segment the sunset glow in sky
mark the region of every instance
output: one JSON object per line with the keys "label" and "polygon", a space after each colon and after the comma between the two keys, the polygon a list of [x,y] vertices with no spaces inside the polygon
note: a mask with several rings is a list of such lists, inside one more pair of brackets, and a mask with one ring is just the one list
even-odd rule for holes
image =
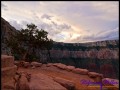
{"label": "sunset glow in sky", "polygon": [[70,1],[25,1],[2,1],[1,4],[2,9],[1,13],[3,18],[6,20],[13,26],[18,30],[22,29],[20,28],[25,28],[26,24],[33,23],[38,26],[39,29],[42,29],[41,28],[47,31],[48,31],[49,35],[48,36],[55,41],[60,42],[80,43],[87,42],[95,41],[108,40],[118,39],[119,35],[119,25],[118,27],[119,21],[119,2],[117,1]]}

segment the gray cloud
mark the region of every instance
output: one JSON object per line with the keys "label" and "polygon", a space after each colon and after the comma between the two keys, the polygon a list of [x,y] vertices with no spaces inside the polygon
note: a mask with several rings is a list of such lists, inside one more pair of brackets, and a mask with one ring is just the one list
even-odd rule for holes
{"label": "gray cloud", "polygon": [[46,14],[44,14],[40,17],[43,19],[45,18],[46,19],[51,20],[51,17],[54,17]]}
{"label": "gray cloud", "polygon": [[59,34],[63,31],[65,30],[69,31],[67,30],[71,29],[71,26],[65,23],[59,24],[55,23],[57,22],[52,21],[50,24],[43,22],[39,24],[38,23],[38,28],[41,28],[47,31],[48,31],[51,36]]}
{"label": "gray cloud", "polygon": [[65,29],[70,29],[71,27],[71,26],[64,23],[65,24],[58,25],[58,29],[62,30]]}
{"label": "gray cloud", "polygon": [[7,5],[6,5],[2,3],[1,4],[1,8],[6,11],[8,10],[8,9]]}
{"label": "gray cloud", "polygon": [[29,22],[25,21],[21,21],[22,26],[29,24]]}
{"label": "gray cloud", "polygon": [[[58,22],[57,22],[52,19],[51,18],[50,23],[45,22],[41,19],[37,17],[34,17],[36,16],[35,12],[33,17],[35,18],[35,21],[34,22],[30,22],[26,21],[23,20],[18,23],[18,22],[14,20],[10,20],[10,24],[16,28],[18,30],[22,29],[20,28],[25,28],[27,24],[34,23],[39,29],[43,29],[48,32],[49,36],[54,38],[55,37],[59,38],[57,37],[60,36],[61,37],[62,36],[61,32],[68,31],[72,29],[72,27],[66,23],[62,23],[61,21],[58,25]],[[36,21],[37,20],[40,22],[36,23]]]}
{"label": "gray cloud", "polygon": [[[56,34],[60,34],[62,31],[67,31],[71,29],[71,26],[66,23],[64,23],[60,21],[56,21],[54,19],[51,18],[55,16],[51,16],[47,14],[44,14],[41,16],[41,18],[38,18],[36,17],[37,20],[39,20],[39,23],[37,23],[37,25],[39,29],[44,29],[44,30],[48,31],[50,36],[54,37],[53,36],[60,36]],[[46,22],[45,23],[43,19],[45,18],[46,19],[49,20],[49,23]],[[34,14],[35,15],[35,14]],[[34,16],[35,17],[35,16]],[[59,23],[60,22],[60,23]]]}
{"label": "gray cloud", "polygon": [[23,26],[16,21],[15,20],[11,20],[10,23],[10,24],[16,28],[18,30],[20,30]]}
{"label": "gray cloud", "polygon": [[57,22],[51,21],[52,25],[55,27],[57,28],[55,29],[62,30],[66,29],[66,30],[71,28],[71,26],[65,23],[59,24],[55,23]]}
{"label": "gray cloud", "polygon": [[119,33],[118,28],[116,28],[112,30],[107,30],[103,32],[99,32],[95,34],[86,35],[78,37],[70,41],[73,42],[83,42],[96,41],[109,40],[119,40],[119,35],[118,31]]}
{"label": "gray cloud", "polygon": [[17,30],[21,30],[21,29],[26,27],[27,23],[28,24],[30,23],[26,21],[21,21],[19,24],[18,22],[14,20],[11,20],[9,21],[11,25],[15,27]]}
{"label": "gray cloud", "polygon": [[34,20],[36,21],[40,20],[39,15],[38,17],[37,13],[32,10],[31,12],[32,12]]}
{"label": "gray cloud", "polygon": [[113,39],[119,39],[119,33],[117,32],[119,32],[118,28],[116,28],[112,30],[107,30],[104,32],[99,33],[98,36],[104,39],[110,39],[108,40]]}

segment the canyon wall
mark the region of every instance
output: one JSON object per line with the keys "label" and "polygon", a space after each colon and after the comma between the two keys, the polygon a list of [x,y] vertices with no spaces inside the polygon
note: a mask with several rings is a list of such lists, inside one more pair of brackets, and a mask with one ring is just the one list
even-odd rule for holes
{"label": "canyon wall", "polygon": [[108,40],[104,41],[93,42],[87,43],[61,43],[55,42],[53,45],[52,49],[50,51],[49,49],[50,56],[48,55],[48,51],[46,50],[42,50],[42,51],[38,49],[36,50],[36,54],[39,58],[44,59],[53,58],[54,60],[54,58],[58,59],[65,58],[82,58],[97,59],[119,59],[119,41],[117,40]]}

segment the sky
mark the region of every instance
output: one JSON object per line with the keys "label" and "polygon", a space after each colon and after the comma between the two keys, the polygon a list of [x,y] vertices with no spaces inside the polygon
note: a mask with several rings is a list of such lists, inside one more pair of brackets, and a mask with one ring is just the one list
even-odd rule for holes
{"label": "sky", "polygon": [[21,28],[26,28],[26,25],[32,23],[34,23],[39,29],[43,29],[48,32],[48,36],[51,40],[52,39],[57,42],[76,43],[92,42],[97,41],[110,40],[114,40],[119,39],[119,2],[117,1],[2,1],[1,4],[1,16],[6,20],[13,26],[18,30],[21,30]]}

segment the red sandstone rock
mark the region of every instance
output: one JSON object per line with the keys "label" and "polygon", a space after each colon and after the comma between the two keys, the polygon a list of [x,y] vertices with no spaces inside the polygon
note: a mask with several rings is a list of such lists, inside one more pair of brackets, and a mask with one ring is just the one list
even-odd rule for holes
{"label": "red sandstone rock", "polygon": [[73,68],[73,72],[80,74],[87,75],[89,71],[86,69],[75,68],[74,70]]}
{"label": "red sandstone rock", "polygon": [[42,65],[42,63],[34,62],[32,62],[31,65],[37,67],[41,67]]}
{"label": "red sandstone rock", "polygon": [[66,70],[69,71],[71,71],[76,68],[73,66],[66,66]]}
{"label": "red sandstone rock", "polygon": [[41,73],[38,74],[34,75],[36,74],[32,75],[31,82],[29,83],[30,89],[31,90],[67,90],[67,89],[58,83],[56,82],[50,77],[43,74],[39,74]]}
{"label": "red sandstone rock", "polygon": [[103,77],[103,75],[95,72],[89,72],[88,75],[89,77],[94,78],[99,77],[97,76]]}
{"label": "red sandstone rock", "polygon": [[33,69],[35,69],[35,66],[30,67]]}
{"label": "red sandstone rock", "polygon": [[4,85],[3,88],[7,90],[14,90],[14,86],[12,85]]}
{"label": "red sandstone rock", "polygon": [[61,63],[54,63],[53,66],[56,66]]}
{"label": "red sandstone rock", "polygon": [[28,77],[28,73],[22,72],[21,72],[17,75],[20,75],[16,78],[14,78],[15,82],[15,89],[18,90],[30,90]]}
{"label": "red sandstone rock", "polygon": [[24,62],[24,67],[26,68],[30,67],[30,63],[28,62]]}
{"label": "red sandstone rock", "polygon": [[1,55],[1,66],[2,68],[7,67],[12,67],[14,64],[14,57],[13,56]]}
{"label": "red sandstone rock", "polygon": [[67,68],[66,65],[60,63],[55,66],[61,69],[66,69]]}
{"label": "red sandstone rock", "polygon": [[59,83],[63,86],[69,90],[74,90],[75,89],[75,85],[74,82],[73,82],[69,80],[63,79],[64,78],[55,77],[54,80],[55,81]]}
{"label": "red sandstone rock", "polygon": [[17,67],[19,65],[19,61],[14,61],[14,63]]}
{"label": "red sandstone rock", "polygon": [[53,65],[52,63],[49,63],[45,66],[49,67]]}

